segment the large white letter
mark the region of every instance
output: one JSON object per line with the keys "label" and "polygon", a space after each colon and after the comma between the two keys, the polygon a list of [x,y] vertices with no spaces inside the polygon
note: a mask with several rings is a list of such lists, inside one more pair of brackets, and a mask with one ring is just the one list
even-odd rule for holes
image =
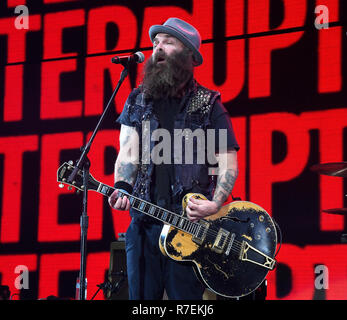
{"label": "large white letter", "polygon": [[29,29],[29,11],[27,6],[23,5],[19,5],[15,7],[15,13],[17,14],[21,14],[17,17],[16,18],[14,24],[16,29],[20,30],[23,29]]}

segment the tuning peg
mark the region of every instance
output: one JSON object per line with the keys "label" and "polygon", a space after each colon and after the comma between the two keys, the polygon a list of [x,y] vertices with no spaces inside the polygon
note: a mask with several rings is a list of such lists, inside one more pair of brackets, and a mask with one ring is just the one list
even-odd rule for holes
{"label": "tuning peg", "polygon": [[73,161],[71,160],[69,161],[68,162],[69,165],[73,165]]}
{"label": "tuning peg", "polygon": [[64,188],[64,184],[62,183],[61,183],[57,186],[60,188]]}

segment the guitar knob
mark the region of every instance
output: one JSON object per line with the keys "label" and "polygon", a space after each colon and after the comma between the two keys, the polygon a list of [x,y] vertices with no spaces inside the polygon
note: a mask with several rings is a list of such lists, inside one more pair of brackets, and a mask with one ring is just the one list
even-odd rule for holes
{"label": "guitar knob", "polygon": [[62,183],[61,183],[57,186],[60,188],[64,188],[64,184]]}
{"label": "guitar knob", "polygon": [[73,189],[72,188],[71,186],[67,186],[69,187],[67,188],[69,191]]}
{"label": "guitar knob", "polygon": [[73,161],[71,160],[69,161],[68,162],[69,165],[73,165]]}

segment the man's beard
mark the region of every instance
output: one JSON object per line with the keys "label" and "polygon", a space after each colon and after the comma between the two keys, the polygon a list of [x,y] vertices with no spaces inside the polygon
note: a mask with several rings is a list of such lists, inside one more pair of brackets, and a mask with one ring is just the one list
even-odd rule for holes
{"label": "man's beard", "polygon": [[[181,97],[184,92],[185,87],[189,81],[193,76],[193,67],[191,59],[191,53],[185,49],[180,52],[174,53],[170,56],[166,55],[164,52],[160,52],[146,62],[142,84],[143,90],[146,96],[156,100],[157,99],[172,97]],[[166,62],[157,63],[164,59]]]}

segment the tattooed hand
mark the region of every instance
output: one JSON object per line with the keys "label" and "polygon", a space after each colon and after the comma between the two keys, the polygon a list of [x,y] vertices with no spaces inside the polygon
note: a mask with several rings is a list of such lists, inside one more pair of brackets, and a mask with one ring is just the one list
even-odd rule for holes
{"label": "tattooed hand", "polygon": [[187,217],[192,221],[196,221],[207,216],[212,215],[218,212],[221,207],[227,199],[233,188],[236,179],[238,174],[237,157],[236,151],[230,151],[227,153],[221,154],[217,156],[218,161],[219,165],[219,173],[216,187],[213,199],[212,201],[206,200],[201,200],[190,197],[188,201],[186,209]]}

